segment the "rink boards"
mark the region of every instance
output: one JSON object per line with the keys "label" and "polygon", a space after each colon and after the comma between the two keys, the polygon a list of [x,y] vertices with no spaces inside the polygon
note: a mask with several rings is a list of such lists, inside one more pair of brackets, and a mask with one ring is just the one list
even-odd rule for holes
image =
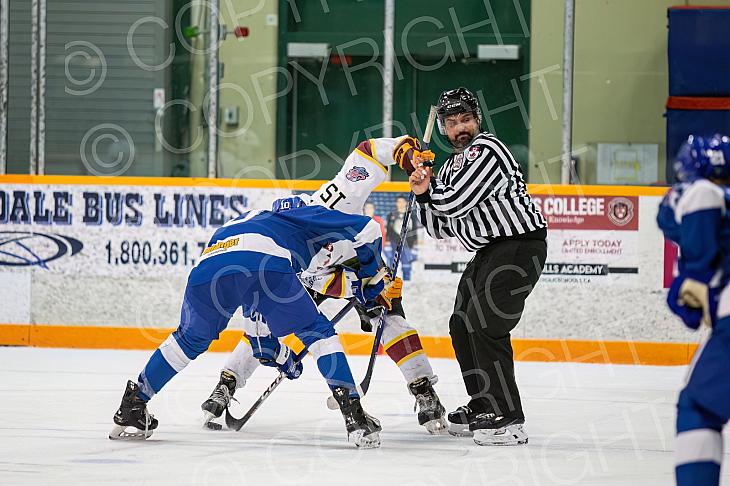
{"label": "rink boards", "polygon": [[[217,227],[249,208],[268,209],[275,198],[317,189],[322,181],[290,181],[120,177],[28,176],[0,176],[0,344],[63,347],[136,349],[154,347],[177,322],[185,280],[206,241]],[[667,310],[664,302],[675,254],[656,227],[655,215],[665,188],[641,187],[530,185],[530,192],[550,223],[548,259],[540,282],[528,300],[525,315],[514,333],[516,358],[524,360],[668,364],[687,363],[697,340]],[[448,320],[461,270],[471,257],[456,241],[432,239],[421,229],[411,255],[410,269],[404,290],[404,305],[408,318],[421,332],[429,356],[453,357],[448,336]],[[395,208],[395,199],[409,190],[405,183],[385,183],[372,195],[376,215],[385,223]],[[367,352],[369,338],[361,333],[355,316],[351,316],[338,328],[351,353]],[[240,334],[240,317],[235,317],[214,350],[230,349]],[[329,302],[325,312],[336,312],[338,304]],[[385,258],[390,256],[390,242],[385,243]]]}

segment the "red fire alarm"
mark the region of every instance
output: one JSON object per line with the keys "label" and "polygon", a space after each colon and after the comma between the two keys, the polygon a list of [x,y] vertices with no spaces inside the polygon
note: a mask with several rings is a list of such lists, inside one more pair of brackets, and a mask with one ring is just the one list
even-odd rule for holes
{"label": "red fire alarm", "polygon": [[237,26],[234,30],[235,37],[241,39],[249,36],[249,28],[247,27],[241,26]]}

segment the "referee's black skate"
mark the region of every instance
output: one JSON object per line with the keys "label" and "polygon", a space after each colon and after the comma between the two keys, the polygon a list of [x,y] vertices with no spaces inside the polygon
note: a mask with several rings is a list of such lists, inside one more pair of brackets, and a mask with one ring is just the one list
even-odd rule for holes
{"label": "referee's black skate", "polygon": [[342,387],[338,387],[333,390],[333,395],[339,406],[344,419],[348,436],[348,440],[354,442],[357,447],[365,449],[370,448],[378,448],[380,445],[380,440],[379,433],[382,429],[378,420],[365,412],[362,407],[359,398],[351,398],[349,395],[349,389]]}
{"label": "referee's black skate", "polygon": [[454,436],[467,437],[471,437],[473,434],[468,425],[475,420],[475,419],[481,412],[474,411],[467,405],[458,407],[455,411],[448,414],[449,429],[449,433]]}
{"label": "referee's black skate", "polygon": [[528,435],[524,428],[525,418],[519,418],[500,416],[496,416],[493,414],[480,414],[470,423],[469,427],[474,435],[474,442],[479,445],[520,445],[528,443]]}
{"label": "referee's black skate", "polygon": [[427,377],[423,377],[409,384],[408,387],[411,394],[415,396],[416,400],[415,406],[418,411],[418,420],[420,425],[424,426],[429,433],[433,435],[445,434],[448,430],[448,424],[444,416],[446,412],[444,407],[441,403],[432,385],[431,380]]}
{"label": "referee's black skate", "polygon": [[203,427],[210,429],[219,430],[223,427],[211,421],[220,417],[229,405],[236,388],[236,379],[234,375],[226,370],[221,372],[218,384],[216,386],[207,400],[202,403],[201,408],[204,414]]}
{"label": "referee's black skate", "polygon": [[[149,438],[158,425],[158,421],[152,415],[148,413],[146,403],[139,396],[139,386],[134,382],[130,380],[127,384],[120,407],[115,414],[113,420],[116,425],[109,434],[109,439],[114,440],[141,440]],[[128,430],[129,427],[136,429],[132,431]]]}

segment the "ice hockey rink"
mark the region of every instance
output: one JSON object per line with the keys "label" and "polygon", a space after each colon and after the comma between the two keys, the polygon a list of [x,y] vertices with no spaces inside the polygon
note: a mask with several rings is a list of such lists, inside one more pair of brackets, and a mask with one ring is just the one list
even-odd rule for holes
{"label": "ice hockey rink", "polygon": [[[327,389],[309,359],[305,360],[305,373],[298,381],[285,381],[240,432],[201,430],[199,405],[210,393],[226,354],[208,353],[194,362],[151,401],[150,409],[160,421],[159,429],[147,442],[111,442],[107,437],[126,379],[135,377],[149,355],[147,351],[78,350],[0,347],[0,484],[164,484],[219,485],[223,484],[318,485],[385,484],[402,486],[417,485],[664,485],[673,483],[673,442],[674,402],[687,368],[563,363],[517,363],[517,373],[523,392],[530,443],[526,447],[479,447],[466,437],[430,436],[416,422],[411,398],[396,367],[386,358],[377,362],[373,385],[364,403],[366,410],[380,419],[383,426],[381,449],[359,451],[347,442],[341,415],[326,408]],[[453,409],[466,400],[455,360],[433,359],[439,379],[436,389],[448,410]],[[237,392],[236,412],[239,417],[275,376],[274,370],[260,368],[244,389]],[[363,375],[367,357],[350,358],[357,377]],[[730,471],[725,470],[722,484],[730,485]]]}

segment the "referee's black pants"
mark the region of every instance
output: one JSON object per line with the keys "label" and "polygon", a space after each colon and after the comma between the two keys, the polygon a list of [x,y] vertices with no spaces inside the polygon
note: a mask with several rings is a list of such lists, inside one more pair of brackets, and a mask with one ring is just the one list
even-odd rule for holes
{"label": "referee's black pants", "polygon": [[454,350],[461,369],[467,392],[471,398],[469,406],[474,412],[485,412],[517,418],[524,418],[519,391],[515,380],[513,354],[510,333],[519,322],[524,308],[525,301],[537,282],[544,266],[547,249],[544,229],[515,238],[498,240],[478,251],[466,267],[459,284],[453,313],[450,319],[450,333]]}

